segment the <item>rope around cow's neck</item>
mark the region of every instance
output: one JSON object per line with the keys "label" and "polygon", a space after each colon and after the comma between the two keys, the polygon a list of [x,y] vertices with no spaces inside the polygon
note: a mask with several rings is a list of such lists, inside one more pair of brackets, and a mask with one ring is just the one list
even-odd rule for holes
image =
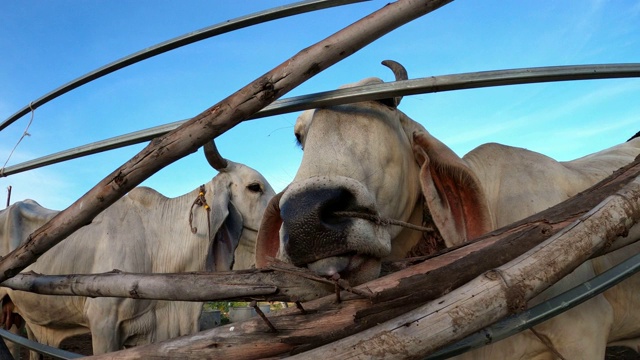
{"label": "rope around cow's neck", "polygon": [[352,217],[364,219],[375,223],[379,225],[387,226],[391,225],[400,226],[411,229],[426,232],[433,232],[435,231],[433,227],[428,227],[420,226],[398,220],[382,218],[376,215],[350,211],[339,211],[334,213],[335,215],[345,217]]}
{"label": "rope around cow's neck", "polygon": [[198,195],[192,204],[189,213],[189,225],[192,233],[196,233],[198,228],[193,226],[193,208],[196,206],[203,206],[207,213],[208,237],[211,238],[211,223],[210,219],[211,213],[211,207],[207,204],[205,196],[206,190],[204,185],[201,185],[199,189],[199,193]]}

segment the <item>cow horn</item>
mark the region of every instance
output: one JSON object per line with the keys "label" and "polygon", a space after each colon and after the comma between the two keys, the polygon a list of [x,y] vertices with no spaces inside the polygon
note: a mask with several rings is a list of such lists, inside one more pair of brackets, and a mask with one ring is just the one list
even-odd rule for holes
{"label": "cow horn", "polygon": [[219,171],[222,171],[228,167],[228,161],[221,156],[218,151],[213,140],[204,145],[204,150],[205,156],[209,164],[215,169]]}
{"label": "cow horn", "polygon": [[[408,80],[408,74],[405,68],[399,63],[395,61],[391,60],[384,60],[381,64],[391,69],[395,75],[396,81]],[[402,96],[398,96],[393,98],[395,105],[398,106],[402,100]]]}

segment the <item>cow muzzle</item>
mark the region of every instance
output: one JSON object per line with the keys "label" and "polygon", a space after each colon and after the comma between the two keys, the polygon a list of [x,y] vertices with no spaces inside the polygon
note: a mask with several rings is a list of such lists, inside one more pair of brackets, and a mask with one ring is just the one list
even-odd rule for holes
{"label": "cow muzzle", "polygon": [[378,276],[381,259],[390,253],[390,236],[385,227],[365,219],[343,215],[345,212],[378,216],[377,207],[374,198],[362,183],[346,177],[330,177],[318,176],[291,184],[280,200],[280,212],[283,223],[281,234],[281,249],[286,253],[286,257],[296,266],[305,266],[321,275],[331,276],[339,273],[344,278],[361,281],[366,281]]}

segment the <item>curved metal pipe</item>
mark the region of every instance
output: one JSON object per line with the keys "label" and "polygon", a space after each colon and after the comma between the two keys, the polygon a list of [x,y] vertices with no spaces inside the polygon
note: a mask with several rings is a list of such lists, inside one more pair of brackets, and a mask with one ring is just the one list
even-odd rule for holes
{"label": "curved metal pipe", "polygon": [[1,337],[20,345],[36,351],[42,354],[58,359],[74,359],[86,356],[70,352],[36,342],[10,332],[1,328],[0,329],[0,337]]}
{"label": "curved metal pipe", "polygon": [[369,0],[307,0],[288,5],[276,7],[237,18],[204,28],[155,45],[122,58],[88,73],[56,89],[33,101],[5,120],[0,125],[0,131],[38,107],[72,90],[101,77],[136,63],[189,44],[231,31],[274,20],[311,11],[349,4]]}
{"label": "curved metal pipe", "polygon": [[[320,107],[337,105],[362,101],[390,98],[401,95],[412,95],[475,88],[545,82],[596,79],[640,77],[640,63],[631,63],[627,64],[610,64],[529,68],[478,72],[436,76],[335,90],[277,100],[249,118],[249,120]],[[101,152],[144,142],[165,134],[177,128],[189,119],[185,119],[84,145],[0,169],[0,178],[52,164]]]}

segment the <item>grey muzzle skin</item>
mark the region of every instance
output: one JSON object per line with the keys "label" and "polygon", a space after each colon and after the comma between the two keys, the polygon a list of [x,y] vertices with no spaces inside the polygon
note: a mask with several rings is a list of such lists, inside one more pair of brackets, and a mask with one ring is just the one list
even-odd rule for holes
{"label": "grey muzzle skin", "polygon": [[377,215],[375,201],[362,184],[356,180],[342,177],[313,177],[291,185],[282,197],[280,204],[280,212],[283,222],[281,236],[281,244],[289,259],[295,266],[308,267],[322,275],[332,275],[336,273],[347,272],[357,265],[354,260],[362,257],[381,258],[388,255],[390,251],[389,233],[378,225],[363,219],[340,216],[336,212],[346,211]]}

